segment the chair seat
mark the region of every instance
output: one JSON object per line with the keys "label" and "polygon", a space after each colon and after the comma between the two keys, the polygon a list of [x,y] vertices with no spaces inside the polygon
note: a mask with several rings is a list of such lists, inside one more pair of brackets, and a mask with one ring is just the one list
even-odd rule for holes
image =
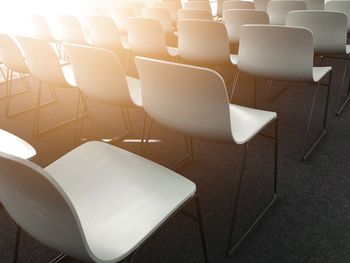
{"label": "chair seat", "polygon": [[73,70],[71,64],[65,64],[67,65],[62,65],[62,68],[63,74],[66,80],[67,84],[61,87],[77,87],[77,84],[75,79]]}
{"label": "chair seat", "polygon": [[183,204],[195,194],[196,186],[193,182],[168,169],[137,155],[111,145],[100,142],[88,142],[73,150],[45,168],[65,191],[78,215],[89,248],[94,256],[101,262],[116,262],[121,260],[131,253],[145,240]]}
{"label": "chair seat", "polygon": [[238,63],[238,54],[230,54],[230,58],[231,62],[233,65],[237,65]]}
{"label": "chair seat", "polygon": [[36,155],[36,151],[35,150],[30,144],[18,137],[8,132],[1,129],[0,130],[0,151],[11,155],[25,159],[28,159]]}
{"label": "chair seat", "polygon": [[314,82],[318,82],[328,73],[333,69],[330,67],[313,67],[313,76]]}
{"label": "chair seat", "polygon": [[251,139],[261,131],[265,127],[272,121],[277,118],[277,113],[273,112],[255,109],[237,105],[233,104],[230,104],[230,114],[232,135],[234,140],[237,144],[241,144],[245,143]]}
{"label": "chair seat", "polygon": [[142,98],[141,85],[140,80],[132,77],[126,76],[126,78],[130,94],[130,96],[132,100],[136,106],[142,107]]}
{"label": "chair seat", "polygon": [[168,52],[170,56],[175,57],[179,55],[179,49],[174,47],[167,47]]}

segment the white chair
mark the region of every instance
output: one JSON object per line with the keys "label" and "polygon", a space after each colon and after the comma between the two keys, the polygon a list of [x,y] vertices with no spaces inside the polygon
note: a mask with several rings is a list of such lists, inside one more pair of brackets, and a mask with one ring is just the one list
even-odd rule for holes
{"label": "white chair", "polygon": [[36,151],[30,144],[13,134],[6,131],[2,129],[0,129],[0,152],[20,158],[25,159],[29,159],[36,155]]}
{"label": "white chair", "polygon": [[223,21],[226,27],[230,43],[235,45],[239,45],[239,34],[241,26],[247,24],[269,24],[269,18],[267,13],[263,11],[231,9],[232,10],[226,10],[223,14]]}
{"label": "white chair", "polygon": [[[314,90],[305,138],[303,160],[307,160],[315,148],[326,134],[327,117],[332,68],[330,67],[313,67],[314,54],[313,39],[312,32],[305,28],[298,28],[281,26],[265,25],[245,25],[241,27],[240,36],[240,42],[238,56],[238,70],[249,74],[255,77],[255,93],[256,91],[257,77],[273,80],[291,82],[304,82],[316,84]],[[308,149],[311,122],[313,115],[316,98],[322,81],[329,74],[329,81],[327,87],[327,94],[323,121],[322,125],[323,129],[321,134]]]}
{"label": "white chair", "polygon": [[265,12],[267,11],[267,7],[268,3],[270,0],[254,0],[255,8],[255,10],[259,11],[263,11]]}
{"label": "white chair", "polygon": [[163,1],[161,2],[156,2],[155,1],[154,6],[160,8],[165,8],[169,13],[173,24],[176,24],[177,18],[178,20],[177,12],[180,8],[181,10],[181,4],[179,7],[178,3],[177,3],[173,1]]}
{"label": "white chair", "polygon": [[130,17],[134,17],[135,15],[131,7],[117,7],[112,10],[112,17],[114,20],[119,30],[124,33],[126,32],[126,19]]}
{"label": "white chair", "polygon": [[[6,79],[5,101],[5,115],[8,117],[12,117],[35,109],[35,107],[30,107],[30,108],[11,113],[10,107],[11,105],[11,97],[21,94],[26,93],[31,91],[30,85],[26,75],[30,73],[20,49],[14,39],[8,35],[0,34],[0,59],[7,68]],[[15,78],[14,73],[18,74],[23,82],[25,89],[19,92],[14,93],[12,89],[13,87],[13,79]]]}
{"label": "white chair", "polygon": [[48,86],[55,101],[58,102],[58,97],[55,92],[55,87],[68,88],[78,93],[78,102],[81,98],[81,94],[79,90],[76,86],[72,70],[70,65],[61,66],[58,56],[48,42],[37,38],[17,36],[16,39],[23,51],[26,63],[33,77],[39,80],[39,87],[36,105],[36,109],[34,122],[33,133],[35,135],[41,134],[50,131],[70,122],[78,120],[79,108],[79,102],[77,104],[76,117],[58,123],[47,128],[40,129],[40,118],[42,94],[42,89],[44,85]]}
{"label": "white chair", "polygon": [[84,45],[89,45],[89,44],[85,36],[84,30],[77,17],[70,15],[61,15],[57,16],[57,23],[59,27],[61,36],[63,42],[79,44]]}
{"label": "white chair", "polygon": [[179,9],[178,12],[178,18],[179,20],[186,19],[191,19],[208,20],[212,20],[212,16],[210,12],[206,10],[190,9]]}
{"label": "white chair", "polygon": [[348,32],[348,36],[350,32],[350,1],[343,0],[345,1],[330,1],[326,2],[324,9],[328,11],[331,11],[342,12],[346,14],[348,18],[347,22]]}
{"label": "white chair", "polygon": [[324,10],[325,4],[325,0],[305,0],[307,6],[307,10]]}
{"label": "white chair", "polygon": [[151,18],[156,20],[159,21],[162,27],[162,28],[166,34],[172,34],[175,29],[173,25],[173,22],[169,12],[166,8],[156,7],[145,7],[143,8],[142,9],[142,16],[145,18]]}
{"label": "white chair", "polygon": [[212,10],[209,1],[189,1],[184,3],[184,9],[196,9],[209,11],[212,16]]}
{"label": "white chair", "polygon": [[126,22],[127,29],[128,35],[128,42],[133,53],[139,55],[172,60],[177,59],[178,53],[178,48],[167,47],[165,34],[160,24],[157,20],[149,18],[135,18],[128,18]]}
{"label": "white chair", "polygon": [[[210,69],[146,58],[136,57],[136,63],[140,78],[142,90],[143,105],[145,110],[150,117],[161,124],[187,136],[215,142],[244,145],[244,154],[243,161],[239,176],[235,202],[232,213],[227,254],[231,255],[252,229],[251,226],[236,245],[231,249],[232,236],[237,217],[237,212],[245,167],[248,143],[267,126],[274,124],[275,128],[274,145],[275,149],[274,170],[274,192],[272,200],[264,211],[253,225],[257,223],[277,198],[277,143],[278,133],[277,114],[273,112],[258,110],[229,103],[224,80],[219,74]],[[189,140],[188,153],[193,155],[191,140]],[[147,133],[146,141],[149,139],[150,129]]]}
{"label": "white chair", "polygon": [[292,0],[273,0],[268,2],[267,8],[267,12],[269,16],[269,18],[270,24],[275,25],[284,25],[285,23],[286,16],[290,11],[301,10],[306,10],[307,8],[306,4],[304,1]]}
{"label": "white chair", "polygon": [[[192,182],[178,174],[168,169],[125,150],[100,142],[88,142],[66,154],[48,166],[44,169],[29,161],[5,154],[0,152],[0,198],[7,212],[19,226],[35,239],[51,248],[81,261],[96,262],[122,262],[125,258],[129,262],[133,262],[137,253],[147,240],[155,235],[158,229],[164,225],[180,210],[192,201],[194,201],[200,233],[205,262],[208,262],[200,207],[196,191],[196,185]],[[19,230],[16,240],[15,259],[18,254],[21,234]]]}
{"label": "white chair", "polygon": [[242,1],[232,0],[228,0],[223,2],[222,11],[223,14],[226,10],[233,9],[250,9],[254,10],[255,9],[255,5],[254,2],[248,1]]}
{"label": "white chair", "polygon": [[[305,27],[309,29],[313,32],[315,55],[323,58],[321,59],[328,58],[346,60],[341,83],[341,88],[339,94],[339,102],[342,98],[344,83],[350,59],[350,45],[347,45],[347,17],[344,13],[332,11],[308,11],[295,11],[288,13],[286,21],[287,26]],[[337,111],[337,115],[341,114],[344,108],[350,99],[350,88],[348,88],[347,97]]]}
{"label": "white chair", "polygon": [[125,75],[124,71],[118,59],[114,53],[108,50],[100,48],[66,44],[64,45],[71,63],[75,79],[78,87],[82,91],[84,105],[81,123],[76,135],[77,142],[80,142],[84,122],[87,111],[87,107],[88,99],[93,99],[111,106],[116,106],[120,108],[125,126],[126,132],[120,136],[111,139],[110,142],[119,140],[132,132],[132,126],[129,117],[129,113],[128,109],[132,107],[142,107],[141,89],[139,80]]}
{"label": "white chair", "polygon": [[147,5],[143,2],[139,1],[127,1],[126,3],[126,7],[131,8],[134,14],[134,16],[138,17],[142,17],[142,9]]}
{"label": "white chair", "polygon": [[212,21],[192,19],[182,20],[178,21],[179,53],[180,56],[185,62],[202,65],[207,65],[216,67],[228,65],[237,65],[237,56],[233,54],[230,54],[230,46],[227,31],[224,24],[216,21]]}

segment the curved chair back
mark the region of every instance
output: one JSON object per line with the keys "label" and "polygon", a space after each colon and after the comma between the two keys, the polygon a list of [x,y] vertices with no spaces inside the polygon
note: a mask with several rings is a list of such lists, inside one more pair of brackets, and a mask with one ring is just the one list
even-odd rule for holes
{"label": "curved chair back", "polygon": [[109,49],[115,51],[123,49],[121,42],[120,33],[115,23],[111,17],[103,16],[87,16],[86,21],[89,28],[90,34],[90,39],[91,43],[95,46]]}
{"label": "curved chair back", "polygon": [[210,12],[206,10],[190,9],[179,9],[178,12],[178,19],[191,19],[208,20],[212,20],[212,16]]}
{"label": "curved chair back", "polygon": [[224,81],[221,76],[214,71],[209,69],[145,58],[137,57],[135,59],[140,78],[142,91],[143,105],[146,112],[156,121],[179,132],[199,138],[203,138],[208,140],[232,142],[232,137],[230,123],[230,116],[228,99]]}
{"label": "curved chair back", "polygon": [[118,106],[132,106],[133,104],[129,94],[129,91],[124,71],[119,60],[113,52],[105,49],[93,47],[69,44],[65,44],[66,51],[69,56],[77,85],[82,92],[87,96],[108,104]]}
{"label": "curved chair back", "polygon": [[222,12],[223,14],[226,10],[233,9],[255,9],[255,5],[254,2],[248,1],[243,1],[231,0],[227,0],[229,1],[224,1],[223,4],[222,8]]}
{"label": "curved chair back", "polygon": [[154,6],[159,8],[163,8],[167,9],[169,13],[173,24],[175,24],[178,18],[177,13],[178,10],[181,9],[181,6],[178,5],[178,3],[171,1],[164,1],[160,2],[156,2],[155,1]]}
{"label": "curved chair back", "polygon": [[325,0],[305,0],[307,6],[307,10],[324,10],[325,4]]}
{"label": "curved chair back", "polygon": [[270,24],[277,25],[284,25],[285,23],[286,16],[290,11],[301,10],[306,10],[306,4],[304,1],[290,0],[272,0],[274,1],[269,1],[267,7],[267,12],[269,16],[269,18]]}
{"label": "curved chair back", "polygon": [[347,30],[347,17],[344,13],[329,11],[317,11],[308,10],[304,11],[293,11],[287,14],[286,23],[287,26],[302,27],[308,28],[312,31],[313,35],[315,54],[321,55],[334,54],[346,54]]}
{"label": "curved chair back", "polygon": [[26,37],[22,36],[17,36],[16,39],[21,47],[23,51],[26,63],[32,75],[36,78],[42,82],[62,87],[67,87],[67,82],[62,71],[58,56],[48,42],[37,38]]}
{"label": "curved chair back", "polygon": [[32,29],[32,34],[33,36],[50,42],[54,42],[55,40],[55,38],[54,38],[51,30],[49,25],[44,17],[45,16],[38,15],[34,15],[31,17]]}
{"label": "curved chair back", "polygon": [[127,7],[131,8],[133,12],[136,17],[142,17],[142,8],[144,8],[146,6],[144,2],[138,1],[127,1],[126,3],[126,7]]}
{"label": "curved chair back", "polygon": [[167,9],[158,7],[144,7],[142,10],[143,17],[145,18],[149,18],[157,20],[161,25],[164,31],[165,32],[169,32],[173,31],[172,20],[169,12]]}
{"label": "curved chair back", "polygon": [[0,199],[6,210],[19,226],[36,239],[41,242],[58,251],[76,258],[89,261],[91,258],[87,250],[86,241],[81,229],[80,221],[74,208],[68,197],[52,176],[40,167],[29,161],[5,154],[0,152],[0,164],[1,168],[0,173]]}
{"label": "curved chair back", "polygon": [[314,52],[312,32],[305,28],[298,28],[281,26],[265,25],[243,25],[240,31],[240,42],[238,56],[238,70],[260,77],[275,80],[309,82],[313,82],[313,66]]}
{"label": "curved chair back", "polygon": [[350,1],[345,1],[328,1],[325,5],[325,10],[330,11],[342,12],[346,14],[348,18],[347,21],[348,28],[348,32],[350,32]]}
{"label": "curved chair back", "polygon": [[85,37],[83,28],[82,27],[79,21],[75,16],[67,15],[59,15],[57,18],[62,40],[65,42],[79,44],[88,44]]}
{"label": "curved chair back", "polygon": [[254,0],[255,8],[255,10],[260,11],[265,11],[265,12],[267,11],[267,7],[268,3],[270,0]]}
{"label": "curved chair back", "polygon": [[126,20],[126,24],[128,35],[128,42],[132,51],[136,54],[144,56],[159,58],[169,57],[167,50],[165,35],[160,23],[157,20],[149,18],[135,18],[129,18]]}
{"label": "curved chair back", "polygon": [[249,24],[269,24],[269,18],[266,12],[262,11],[250,10],[243,10],[235,9],[237,10],[230,9],[232,10],[226,10],[223,15],[223,20],[227,30],[230,43],[234,44],[238,44],[239,42],[239,36],[240,28],[242,25]]}
{"label": "curved chair back", "polygon": [[203,65],[231,65],[230,56],[230,48],[228,36],[225,25],[219,22],[203,20],[190,19],[188,20],[182,20],[178,21],[178,44],[179,54],[181,58],[188,62]]}
{"label": "curved chair back", "polygon": [[134,17],[135,16],[133,11],[132,8],[128,7],[117,7],[112,10],[112,16],[119,30],[125,32],[126,30],[126,19],[130,17]]}
{"label": "curved chair back", "polygon": [[0,34],[0,60],[10,69],[16,72],[23,73],[29,73],[29,70],[25,62],[24,57],[21,51],[16,42],[13,38],[8,35],[2,34]]}
{"label": "curved chair back", "polygon": [[184,3],[184,9],[196,9],[209,11],[212,16],[212,10],[209,1],[189,1]]}

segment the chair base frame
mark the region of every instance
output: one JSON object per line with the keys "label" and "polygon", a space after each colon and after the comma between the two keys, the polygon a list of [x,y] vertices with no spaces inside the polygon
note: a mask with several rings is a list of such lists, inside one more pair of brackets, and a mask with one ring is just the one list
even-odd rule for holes
{"label": "chair base frame", "polygon": [[[234,203],[231,216],[229,231],[229,235],[227,244],[226,253],[227,257],[230,257],[238,248],[246,238],[253,230],[267,213],[278,198],[277,191],[278,162],[278,120],[277,118],[273,121],[275,124],[275,132],[274,136],[272,136],[261,134],[261,135],[270,139],[274,140],[274,189],[273,196],[271,200],[261,213],[257,216],[255,220],[249,227],[241,236],[237,242],[232,246],[233,239],[233,235],[235,228],[237,224],[238,212],[239,204],[244,176],[245,169],[247,156],[248,146],[248,142],[244,144],[243,160],[242,163],[235,197],[234,198]],[[271,124],[270,122],[267,126]]]}

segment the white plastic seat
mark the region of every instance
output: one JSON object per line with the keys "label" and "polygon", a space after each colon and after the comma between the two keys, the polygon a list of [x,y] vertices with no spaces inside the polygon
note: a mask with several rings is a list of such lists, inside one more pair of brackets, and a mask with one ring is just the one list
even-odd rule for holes
{"label": "white plastic seat", "polygon": [[209,1],[189,1],[184,3],[184,9],[196,9],[209,11],[212,16],[212,10]]}
{"label": "white plastic seat", "polygon": [[31,15],[32,31],[32,36],[45,40],[49,42],[53,42],[55,43],[58,41],[53,35],[49,25],[44,16],[40,15],[33,15],[32,17]]}
{"label": "white plastic seat", "polygon": [[[330,82],[331,84],[331,67],[313,67],[314,53],[313,36],[311,31],[305,28],[267,25],[243,25],[240,31],[240,42],[238,56],[238,70],[249,74],[253,76],[273,80],[291,82],[305,82],[315,84],[313,99],[311,107],[305,139],[303,160],[309,159],[312,152],[326,134],[326,128],[328,109]],[[320,80],[325,78],[329,73],[329,81],[327,87],[327,93],[324,117],[322,125],[323,129],[321,134],[308,149],[310,126],[313,114],[316,96],[321,85]],[[255,90],[256,88],[256,80],[255,82]]]}
{"label": "white plastic seat", "polygon": [[[339,12],[321,10],[323,11],[298,11],[290,12],[287,16],[286,25],[293,26],[305,27],[309,29],[313,32],[315,55],[320,56],[324,58],[331,57],[335,59],[339,59],[346,60],[339,95],[339,100],[341,99],[344,86],[345,75],[346,75],[349,62],[349,45],[347,45],[347,18],[346,14]],[[349,97],[341,104],[336,114],[340,115],[342,112],[349,99]]]}
{"label": "white plastic seat", "polygon": [[350,29],[350,1],[340,1],[336,0],[338,1],[330,1],[326,2],[324,9],[328,11],[332,11],[341,12],[346,14],[348,19],[347,18],[347,23],[348,33],[349,35]]}
{"label": "white plastic seat", "polygon": [[83,28],[79,21],[77,17],[69,15],[61,15],[57,16],[57,21],[60,31],[61,37],[63,42],[79,44],[84,45],[89,45],[89,43],[86,38],[84,32]]}
{"label": "white plastic seat", "polygon": [[124,33],[126,32],[126,19],[130,17],[134,17],[135,15],[131,7],[117,7],[112,10],[112,16],[119,30]]}
{"label": "white plastic seat", "polygon": [[275,25],[284,25],[285,23],[286,16],[290,11],[301,10],[306,10],[307,8],[306,4],[304,1],[292,0],[273,0],[268,2],[267,9],[266,13],[267,12],[269,16],[269,18],[270,24]]}
{"label": "white plastic seat", "polygon": [[166,41],[166,37],[164,32],[159,21],[154,19],[148,18],[135,18],[128,18],[126,22],[127,29],[128,35],[128,42],[133,53],[137,55],[147,56],[157,58],[168,59],[172,60],[177,59],[178,53],[178,48],[167,47]]}
{"label": "white plastic seat", "polygon": [[325,4],[325,0],[305,0],[307,6],[307,10],[324,10]]}
{"label": "white plastic seat", "polygon": [[144,7],[142,10],[142,14],[144,18],[151,18],[156,20],[159,21],[165,33],[168,34],[174,31],[175,28],[173,26],[171,17],[169,12],[166,8],[156,7]]}
{"label": "white plastic seat", "polygon": [[0,152],[18,157],[24,159],[29,159],[36,155],[36,151],[30,144],[18,137],[13,134],[6,131],[2,129],[0,129]]}
{"label": "white plastic seat", "polygon": [[254,2],[248,1],[243,1],[231,0],[227,0],[223,2],[222,7],[222,12],[223,14],[226,10],[233,9],[250,9],[254,10],[255,9],[255,5]]}
{"label": "white plastic seat", "polygon": [[36,110],[34,122],[33,134],[36,135],[47,132],[67,123],[78,120],[79,108],[77,108],[76,117],[63,121],[54,125],[44,129],[40,129],[40,119],[41,105],[42,89],[44,85],[48,86],[55,101],[58,102],[58,98],[55,91],[55,87],[65,88],[69,88],[74,91],[78,92],[78,103],[81,96],[79,89],[77,89],[70,65],[61,65],[58,56],[55,52],[52,47],[47,41],[36,38],[20,36],[17,36],[16,39],[23,51],[26,63],[33,77],[39,80],[39,86]]}
{"label": "white plastic seat", "polygon": [[134,16],[138,17],[142,17],[142,9],[147,5],[143,2],[139,1],[127,1],[126,3],[126,7],[131,8],[133,12]]}
{"label": "white plastic seat", "polygon": [[169,13],[173,24],[175,25],[177,21],[178,18],[177,13],[178,10],[181,9],[181,4],[179,7],[179,4],[173,1],[163,1],[159,2],[155,2],[154,5],[154,6],[160,8],[165,8]]}
{"label": "white plastic seat", "polygon": [[[11,97],[31,91],[30,85],[26,75],[30,73],[28,68],[24,60],[24,57],[20,49],[15,41],[10,35],[0,34],[0,59],[7,68],[6,78],[5,102],[5,115],[8,117],[12,117],[35,109],[35,107],[30,107],[26,109],[15,112],[11,112],[10,108],[11,104]],[[14,73],[18,73],[23,82],[25,88],[21,92],[13,93],[12,89],[13,85]]]}
{"label": "white plastic seat", "polygon": [[190,9],[179,9],[178,12],[178,18],[179,20],[186,19],[191,19],[208,20],[212,20],[212,16],[210,12],[206,10]]}
{"label": "white plastic seat", "polygon": [[[136,57],[135,59],[141,82],[143,103],[144,109],[151,118],[165,126],[185,135],[185,136],[223,143],[244,144],[244,160],[240,172],[237,192],[231,221],[227,254],[232,254],[238,244],[231,250],[232,234],[236,221],[242,178],[244,171],[248,142],[270,124],[275,123],[275,150],[277,149],[277,113],[265,111],[229,104],[224,80],[219,74],[210,69],[146,58]],[[274,176],[275,183],[274,196],[268,207],[276,200],[277,194],[276,178],[277,174],[277,151],[275,151],[275,165]],[[190,138],[187,143],[187,154],[193,155],[193,148]],[[147,133],[146,142],[149,138],[150,130],[153,125],[149,124]],[[250,232],[251,228],[242,236],[244,236],[238,243],[242,242],[245,236]]]}
{"label": "white plastic seat", "polygon": [[77,142],[80,142],[84,120],[87,113],[87,107],[88,99],[94,99],[108,105],[120,107],[125,125],[126,131],[122,136],[115,137],[111,141],[118,140],[128,134],[132,131],[132,126],[128,117],[129,115],[128,109],[131,107],[142,107],[141,87],[138,79],[127,77],[118,59],[114,53],[108,50],[100,48],[65,44],[65,48],[70,59],[75,79],[78,87],[81,91],[83,95],[84,108],[80,127],[76,134]]}
{"label": "white plastic seat", "polygon": [[119,262],[125,259],[132,263],[137,251],[162,225],[191,200],[195,200],[204,251],[205,253],[205,244],[198,200],[196,196],[196,187],[194,183],[176,173],[153,162],[119,148],[100,142],[88,142],[66,154],[44,169],[29,161],[21,159],[0,153],[0,164],[2,168],[0,172],[0,197],[6,210],[19,226],[40,242],[67,255],[83,261],[94,262]]}
{"label": "white plastic seat", "polygon": [[267,10],[267,5],[269,1],[272,1],[270,0],[254,0],[255,8],[255,10],[259,11],[263,11],[266,12]]}

